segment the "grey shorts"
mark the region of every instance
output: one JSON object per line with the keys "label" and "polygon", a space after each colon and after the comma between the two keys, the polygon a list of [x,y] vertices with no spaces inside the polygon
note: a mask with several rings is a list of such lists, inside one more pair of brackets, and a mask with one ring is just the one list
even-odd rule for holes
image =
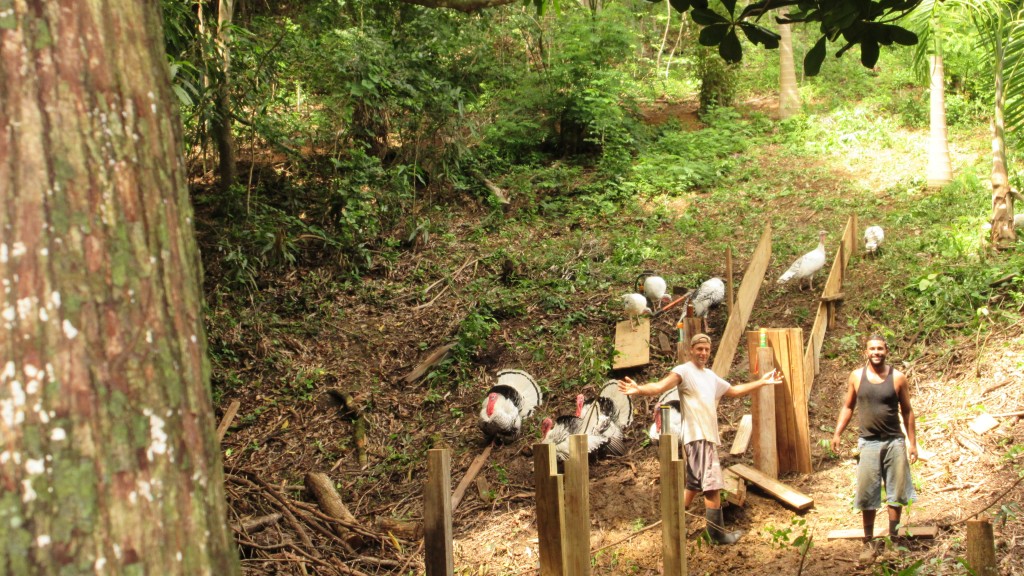
{"label": "grey shorts", "polygon": [[706,440],[696,440],[684,445],[686,461],[686,475],[685,488],[692,491],[709,492],[724,489],[724,482],[716,445]]}
{"label": "grey shorts", "polygon": [[859,510],[877,510],[881,508],[881,489],[884,481],[887,506],[903,506],[916,500],[904,438],[900,437],[886,440],[869,440],[862,438],[858,439],[858,446],[860,450],[860,458],[857,470],[857,486],[854,503],[854,507]]}

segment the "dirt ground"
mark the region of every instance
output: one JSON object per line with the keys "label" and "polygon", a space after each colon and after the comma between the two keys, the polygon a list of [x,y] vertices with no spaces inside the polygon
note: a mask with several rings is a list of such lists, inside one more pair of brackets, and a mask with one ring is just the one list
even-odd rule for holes
{"label": "dirt ground", "polygon": [[[422,382],[404,383],[401,379],[436,346],[449,340],[461,319],[458,294],[451,290],[425,306],[413,304],[424,295],[398,290],[425,254],[411,253],[363,278],[359,286],[341,294],[318,282],[317,270],[302,272],[304,291],[295,296],[298,273],[260,285],[268,302],[280,301],[277,308],[239,317],[213,304],[210,335],[214,350],[231,350],[232,373],[214,371],[220,416],[235,399],[242,407],[224,442],[230,517],[240,546],[245,574],[422,574],[421,495],[426,465],[412,456],[441,445],[452,449],[452,485],[457,484],[484,445],[475,422],[482,394],[499,368],[524,368],[554,390],[517,443],[497,447],[454,515],[454,553],[456,574],[508,575],[537,573],[538,551],[530,451],[541,417],[563,413],[575,394],[596,389],[563,391],[551,380],[564,368],[510,352],[517,333],[545,321],[542,316],[504,320],[489,348],[474,359],[480,389],[457,389],[436,400]],[[870,296],[876,279],[892,268],[886,259],[853,258],[836,329],[828,333],[809,402],[813,474],[784,476],[780,480],[815,499],[813,509],[798,515],[753,486],[743,507],[726,507],[727,527],[746,531],[737,546],[711,548],[698,537],[704,525],[702,504],[697,503],[687,521],[689,574],[896,574],[920,559],[922,574],[965,574],[955,559],[964,555],[964,521],[976,513],[1021,501],[1024,487],[1016,483],[1021,456],[1006,458],[1008,446],[1024,442],[1021,417],[1001,417],[997,428],[980,436],[967,428],[981,403],[990,414],[1012,413],[1024,408],[1024,323],[1002,326],[985,339],[962,338],[941,342],[909,363],[904,359],[916,336],[903,335],[892,343],[891,360],[910,377],[920,448],[934,454],[912,469],[919,498],[909,511],[910,524],[939,527],[938,538],[901,543],[870,567],[857,567],[858,541],[826,541],[828,530],[859,527],[859,515],[851,509],[855,465],[852,433],[842,456],[832,459],[818,443],[831,436],[847,376],[859,354],[847,341],[858,322],[869,323],[855,303]],[[596,551],[593,574],[660,574],[661,553],[659,518],[659,471],[656,448],[646,438],[654,398],[636,401],[626,457],[596,461],[590,466],[591,549]],[[801,311],[816,306],[816,295],[772,282],[789,262],[772,261],[750,325],[811,327]],[[308,471],[328,472],[355,518],[356,539],[340,538],[302,485]],[[995,526],[1001,574],[1024,574],[1024,527],[1011,506]],[[350,392],[369,425],[366,466],[358,462],[352,441],[354,418],[325,403],[328,387]],[[468,207],[464,220],[451,223],[451,233],[465,238],[465,253],[447,257],[468,263],[449,279],[453,284],[486,272],[470,264],[475,249],[471,235],[485,212]],[[731,443],[737,422],[750,408],[746,399],[723,399],[719,420],[725,446]],[[262,381],[261,365],[301,367],[291,388],[273,388]],[[674,365],[670,358],[654,354],[651,365],[630,374],[645,381],[658,378]],[[580,335],[608,341],[613,325],[594,320]],[[575,296],[574,309],[602,307],[609,294],[588,294]],[[814,542],[803,561],[791,541],[804,534]],[[710,320],[716,342],[724,329],[724,312],[713,310]],[[243,528],[244,521],[284,513],[279,519],[258,528]],[[737,254],[749,254],[757,234],[736,239]],[[733,382],[746,378],[742,350],[733,363]],[[723,465],[750,463],[749,454],[723,457]],[[691,105],[677,105],[667,114],[692,115]],[[796,184],[827,189],[820,181]],[[459,262],[447,261],[439,268],[455,269]],[[795,205],[772,210],[799,210]]]}

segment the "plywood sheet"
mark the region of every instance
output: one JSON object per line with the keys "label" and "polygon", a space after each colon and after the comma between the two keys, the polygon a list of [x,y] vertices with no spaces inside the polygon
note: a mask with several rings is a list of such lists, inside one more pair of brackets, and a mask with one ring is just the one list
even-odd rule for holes
{"label": "plywood sheet", "polygon": [[741,417],[730,451],[731,456],[744,453],[747,449],[750,443],[753,427],[751,414],[747,414]]}
{"label": "plywood sheet", "polygon": [[647,365],[650,361],[650,343],[651,329],[650,318],[640,318],[638,325],[629,320],[620,321],[616,324],[616,328],[614,348],[616,353],[613,362],[613,369],[621,369]]}

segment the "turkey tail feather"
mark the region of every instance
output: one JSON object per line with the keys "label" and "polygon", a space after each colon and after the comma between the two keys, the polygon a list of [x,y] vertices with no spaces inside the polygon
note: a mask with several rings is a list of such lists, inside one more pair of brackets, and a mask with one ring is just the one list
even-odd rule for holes
{"label": "turkey tail feather", "polygon": [[613,406],[614,414],[608,414],[609,417],[614,420],[620,428],[624,428],[630,425],[633,419],[633,412],[632,399],[620,391],[616,380],[610,380],[605,384],[600,393],[599,397],[608,399]]}

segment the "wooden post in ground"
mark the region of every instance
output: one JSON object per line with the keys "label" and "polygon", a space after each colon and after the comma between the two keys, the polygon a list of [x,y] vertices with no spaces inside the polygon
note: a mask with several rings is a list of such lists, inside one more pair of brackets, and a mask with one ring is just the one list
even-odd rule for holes
{"label": "wooden post in ground", "polygon": [[987,518],[981,517],[967,522],[967,562],[972,573],[978,576],[994,576],[998,574],[995,552],[992,522]]}
{"label": "wooden post in ground", "polygon": [[[779,467],[776,428],[775,386],[762,386],[752,396],[751,409],[753,432],[752,436],[753,444],[753,466],[771,478],[778,478],[778,471]],[[766,346],[761,348],[759,344],[754,354],[749,355],[752,363],[757,362],[750,370],[759,377],[770,372],[776,368],[773,348]]]}
{"label": "wooden post in ground", "polygon": [[[685,508],[683,504],[685,483],[685,461],[679,459],[678,438],[673,434],[661,434],[659,441],[659,450],[661,474],[661,502],[663,553],[663,574],[667,576],[685,576],[687,572]],[[663,406],[661,416],[663,422],[669,422],[669,409]]]}
{"label": "wooden post in ground", "polygon": [[734,279],[732,246],[729,244],[726,254],[726,294],[727,318],[731,317],[734,305],[735,305],[734,294]]}
{"label": "wooden post in ground", "polygon": [[[782,384],[774,386],[775,420],[778,474],[790,472],[809,473],[813,471],[811,463],[807,396],[802,337],[802,330],[798,328],[783,329],[767,329],[766,334],[769,346],[773,352],[775,368],[782,370],[784,380]],[[748,357],[757,358],[759,332],[750,330],[747,334]],[[755,369],[751,360],[751,372],[761,373]]]}
{"label": "wooden post in ground", "polygon": [[690,361],[690,339],[695,335],[704,331],[704,322],[702,318],[692,316],[692,306],[688,305],[686,315],[681,319],[682,341],[677,344],[677,362],[680,364]]}
{"label": "wooden post in ground", "polygon": [[563,501],[563,476],[557,472],[556,450],[553,444],[545,443],[538,443],[533,445],[534,460],[540,570],[540,576],[564,576],[564,559],[563,544],[565,527]]}
{"label": "wooden post in ground", "polygon": [[428,453],[428,474],[425,488],[423,513],[424,519],[424,543],[425,569],[427,576],[451,576],[453,572],[453,553],[452,530],[450,463],[450,449],[430,449]]}
{"label": "wooden post in ground", "polygon": [[588,436],[584,434],[573,434],[569,440],[569,457],[565,464],[564,509],[565,529],[565,574],[572,576],[586,576],[590,574],[590,533]]}

